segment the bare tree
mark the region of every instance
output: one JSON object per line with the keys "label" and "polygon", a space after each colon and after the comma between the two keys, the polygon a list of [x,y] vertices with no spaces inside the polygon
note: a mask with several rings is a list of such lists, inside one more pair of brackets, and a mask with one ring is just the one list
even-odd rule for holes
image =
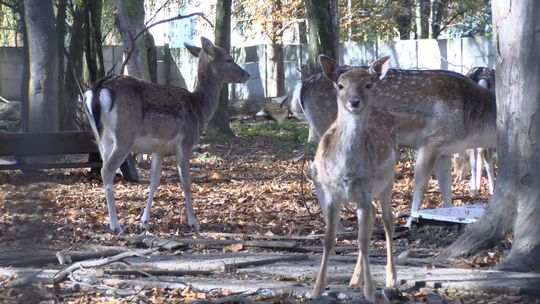
{"label": "bare tree", "polygon": [[540,140],[540,72],[540,42],[537,17],[540,13],[540,2],[532,0],[515,1],[495,0],[492,6],[496,36],[497,72],[496,76],[498,148],[499,165],[497,182],[494,195],[483,216],[446,251],[446,256],[454,257],[473,253],[477,250],[494,246],[504,239],[513,235],[512,246],[508,256],[498,265],[498,269],[521,271],[540,271],[540,200],[540,148],[537,144]]}

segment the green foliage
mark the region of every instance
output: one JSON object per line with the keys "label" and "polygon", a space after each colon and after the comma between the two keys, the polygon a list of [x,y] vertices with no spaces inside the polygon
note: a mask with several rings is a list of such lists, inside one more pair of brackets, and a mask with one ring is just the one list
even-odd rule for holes
{"label": "green foliage", "polygon": [[12,0],[4,0],[0,2],[0,46],[13,46],[20,45],[22,36],[21,33],[22,30],[20,21],[22,17],[20,14],[20,10],[22,6],[22,1]]}
{"label": "green foliage", "polygon": [[275,148],[276,151],[284,153],[288,153],[301,148],[304,143],[306,143],[308,135],[308,129],[306,125],[300,122],[294,121],[287,121],[283,122],[265,122],[250,124],[243,124],[239,122],[232,123],[232,128],[239,136],[260,137],[268,137],[276,140],[280,143]]}
{"label": "green foliage", "polygon": [[485,1],[465,1],[461,9],[464,10],[463,21],[449,28],[448,33],[450,37],[460,38],[461,37],[488,36],[492,34],[493,27],[492,23],[491,0],[488,0],[484,5],[478,5]]}
{"label": "green foliage", "polygon": [[[348,7],[348,0],[338,0],[340,12],[340,34],[342,40],[350,39],[354,41],[372,41],[378,39],[385,41],[396,39],[399,35],[397,30],[399,17],[410,16],[412,22],[410,30],[413,35],[417,13],[418,0],[406,1],[368,0],[351,2],[352,6]],[[477,35],[489,35],[491,31],[491,0],[436,0],[439,5],[431,7],[430,28],[433,24],[432,16],[439,12],[443,17],[439,25],[442,29],[446,29],[450,37],[463,37]],[[441,10],[436,12],[437,8]]]}
{"label": "green foliage", "polygon": [[19,131],[19,123],[16,121],[0,121],[0,131],[5,132],[13,133]]}

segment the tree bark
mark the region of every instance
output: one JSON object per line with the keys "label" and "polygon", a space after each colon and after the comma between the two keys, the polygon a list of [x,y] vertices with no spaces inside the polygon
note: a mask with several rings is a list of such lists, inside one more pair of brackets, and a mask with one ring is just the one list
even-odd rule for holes
{"label": "tree bark", "polygon": [[144,19],[145,13],[143,0],[116,0],[118,15],[118,24],[121,35],[124,48],[124,55],[126,58],[131,51],[131,54],[126,65],[127,73],[129,75],[150,82],[150,77],[148,71],[147,57],[145,44],[144,35],[140,35],[135,41],[131,40],[144,29]]}
{"label": "tree bark", "polygon": [[78,97],[80,93],[78,86],[77,81],[82,79],[83,64],[84,40],[85,35],[83,30],[88,12],[87,0],[76,2],[73,14],[73,22],[70,35],[70,43],[68,49],[66,72],[64,83],[64,88],[66,93],[66,97],[60,108],[60,123],[63,128],[77,129],[83,125],[78,116],[79,111],[77,105]]}
{"label": "tree bark", "polygon": [[90,82],[93,83],[105,76],[105,70],[103,58],[102,44],[101,25],[102,0],[93,0],[87,2],[86,19],[86,38],[85,49],[86,61],[90,78]]}
{"label": "tree bark", "polygon": [[281,96],[285,94],[285,79],[284,58],[283,35],[283,23],[281,18],[274,17],[283,15],[282,8],[282,0],[275,0],[272,9],[276,12],[273,17],[272,24],[272,54],[273,52],[272,60],[275,66],[275,80],[276,92],[275,96]]}
{"label": "tree bark", "polygon": [[497,56],[497,115],[499,172],[494,195],[483,216],[444,253],[453,257],[473,253],[479,249],[490,247],[499,242],[508,235],[513,233],[512,247],[507,257],[498,265],[497,269],[519,271],[540,271],[540,200],[540,146],[536,143],[540,142],[540,87],[536,84],[540,83],[540,60],[537,55],[540,51],[540,24],[537,17],[540,12],[540,2],[532,0],[516,1],[495,0],[492,4]]}
{"label": "tree bark", "polygon": [[[221,1],[217,1],[216,8],[215,44],[223,48],[229,52],[230,48],[231,22],[231,16],[232,0],[225,0]],[[223,135],[229,137],[234,137],[234,132],[230,129],[228,110],[228,96],[229,94],[228,85],[223,85],[222,90],[221,88],[217,109],[214,115],[210,121],[207,128],[207,133],[211,135]]]}
{"label": "tree bark", "polygon": [[448,7],[449,1],[447,0],[437,0],[439,1],[434,1],[432,5],[432,14],[433,18],[431,26],[431,34],[432,32],[431,38],[433,39],[437,39],[440,35],[444,18],[447,16],[448,11]]}
{"label": "tree bark", "polygon": [[25,16],[24,4],[18,2],[18,9],[20,25],[20,29],[22,36],[22,44],[23,56],[21,88],[21,112],[20,129],[24,132],[28,132],[29,128],[29,101],[28,97],[30,73],[29,68],[30,63],[29,60],[29,46]]}
{"label": "tree bark", "polygon": [[[58,59],[58,80],[56,85],[58,86],[58,105],[61,106],[66,98],[65,90],[63,89],[65,72],[64,69],[64,44],[66,32],[66,28],[65,24],[66,22],[67,0],[58,0],[56,20],[57,47],[58,51],[57,53]],[[59,124],[60,130],[72,130],[74,129],[62,128],[62,124]],[[60,113],[60,109],[58,109],[58,113]]]}
{"label": "tree bark", "polygon": [[419,30],[418,35],[419,39],[428,39],[429,37],[429,30],[430,28],[429,23],[429,19],[431,11],[431,0],[418,0],[419,22],[417,29]]}
{"label": "tree bark", "polygon": [[399,34],[401,40],[409,40],[411,35],[413,18],[413,14],[414,0],[401,0],[403,1],[398,1],[398,5],[400,5],[399,10],[397,13],[396,20],[397,25]]}
{"label": "tree bark", "polygon": [[318,62],[318,55],[323,54],[333,58],[338,59],[338,47],[335,43],[335,33],[330,2],[338,0],[325,1],[327,0],[305,0],[308,24],[308,34],[309,38],[308,53],[308,75],[310,75],[321,72],[321,69]]}
{"label": "tree bark", "polygon": [[52,1],[30,0],[25,0],[25,17],[27,29],[27,35],[29,43],[30,73],[28,98],[29,100],[29,131],[33,132],[54,131],[58,131],[59,127],[59,109],[58,99],[59,95],[58,76],[58,54],[57,39],[55,27],[55,20]]}
{"label": "tree bark", "polygon": [[152,83],[158,83],[157,66],[157,51],[154,39],[152,35],[149,31],[145,31],[144,35],[146,50],[148,66],[148,70],[150,79]]}

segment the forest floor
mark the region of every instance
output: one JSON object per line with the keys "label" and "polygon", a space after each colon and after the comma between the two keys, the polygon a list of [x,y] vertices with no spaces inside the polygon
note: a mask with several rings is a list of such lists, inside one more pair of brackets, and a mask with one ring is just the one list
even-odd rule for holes
{"label": "forest floor", "polygon": [[[173,158],[166,158],[160,184],[152,207],[150,232],[145,233],[138,224],[148,192],[149,170],[139,169],[140,183],[130,183],[117,176],[115,191],[118,214],[125,232],[123,236],[112,235],[108,228],[108,217],[100,176],[87,169],[44,170],[30,173],[0,171],[0,299],[1,303],[60,302],[88,303],[143,302],[181,303],[196,300],[228,298],[240,293],[223,287],[206,290],[191,284],[170,286],[166,284],[124,286],[107,280],[83,284],[71,276],[55,285],[48,282],[28,282],[17,288],[10,287],[19,277],[12,273],[18,266],[44,270],[48,267],[58,270],[64,268],[46,257],[61,250],[86,257],[91,252],[106,255],[139,248],[145,235],[154,237],[154,242],[172,240],[178,245],[147,254],[153,257],[161,255],[195,257],[225,254],[245,258],[250,255],[286,254],[288,260],[291,254],[301,254],[303,258],[320,257],[324,225],[309,173],[314,147],[306,145],[307,129],[303,123],[284,122],[233,123],[237,137],[232,139],[203,138],[192,159],[192,189],[195,212],[201,224],[201,234],[195,235],[186,222],[182,191]],[[410,230],[397,226],[394,242],[394,256],[415,257],[404,264],[425,268],[488,269],[506,255],[511,239],[492,250],[480,252],[472,257],[438,263],[433,260],[441,251],[452,243],[463,230],[459,225],[421,226]],[[389,300],[393,303],[517,303],[538,301],[526,295],[507,293],[503,294],[409,286],[398,290]],[[394,214],[404,214],[409,211],[412,199],[414,155],[408,150],[403,150],[398,164],[392,201]],[[356,252],[355,215],[353,206],[342,207],[341,218],[345,231],[338,236],[336,255],[353,267]],[[215,269],[189,274],[194,280],[254,278],[223,261],[227,276]],[[453,205],[465,205],[488,202],[485,188],[480,196],[471,198],[467,181],[453,184]],[[373,254],[372,264],[385,264],[384,237],[381,230],[380,209],[370,250]],[[297,294],[268,294],[252,293],[245,301],[302,303],[308,301]],[[145,278],[159,278],[160,274],[144,272],[125,274],[111,274],[111,265],[92,268],[94,276],[135,279],[146,273]],[[421,209],[443,207],[436,181],[431,180]],[[312,276],[297,275],[272,278],[312,288]],[[406,218],[397,219],[396,226],[403,225]],[[346,290],[347,280],[336,283]],[[342,297],[340,301],[346,302],[352,299]],[[232,297],[231,303],[239,299]]]}

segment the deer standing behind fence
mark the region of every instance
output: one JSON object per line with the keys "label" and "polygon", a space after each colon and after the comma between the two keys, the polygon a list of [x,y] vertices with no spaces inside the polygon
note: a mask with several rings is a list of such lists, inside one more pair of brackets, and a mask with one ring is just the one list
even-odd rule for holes
{"label": "deer standing behind fence", "polygon": [[371,110],[378,101],[372,93],[375,87],[385,75],[389,66],[389,57],[384,57],[374,62],[368,71],[360,68],[354,68],[341,73],[338,64],[331,58],[321,55],[319,60],[325,76],[335,84],[337,95],[337,118],[320,140],[312,169],[312,175],[326,224],[323,255],[312,297],[318,297],[324,291],[329,258],[334,245],[341,203],[351,202],[356,203],[357,207],[359,253],[354,272],[350,282],[350,286],[357,286],[364,280],[364,295],[369,301],[374,301],[374,288],[370,273],[368,249],[374,222],[373,196],[379,196],[387,244],[387,286],[396,286],[396,273],[392,255],[392,237],[394,229],[394,221],[391,209],[391,200],[397,148],[397,129],[392,118],[385,113]]}
{"label": "deer standing behind fence", "polygon": [[[474,196],[479,194],[481,187],[481,180],[483,169],[485,166],[488,180],[488,192],[493,196],[495,177],[493,164],[494,164],[495,148],[472,148],[453,156],[454,171],[456,172],[456,181],[458,182],[464,179],[466,175],[466,171],[470,171],[470,186],[473,197]],[[495,70],[487,67],[473,67],[466,75],[466,76],[485,88],[489,90],[495,94]]]}
{"label": "deer standing behind fence", "polygon": [[[413,202],[407,226],[410,226],[412,219],[420,207],[433,169],[437,178],[445,207],[452,206],[452,196],[451,155],[475,147],[496,147],[496,107],[494,94],[475,83],[463,75],[454,72],[441,70],[411,70],[389,69],[387,75],[373,91],[373,99],[379,101],[374,106],[392,116],[398,126],[399,132],[398,141],[400,145],[418,149],[414,171],[414,185]],[[291,103],[292,110],[298,104],[316,134],[323,134],[337,116],[336,93],[331,82],[320,73],[304,80],[296,86]],[[339,71],[344,72],[354,67],[341,66]]]}
{"label": "deer standing behind fence", "polygon": [[210,40],[201,37],[202,48],[186,45],[187,49],[198,58],[198,69],[196,89],[193,93],[181,88],[170,86],[153,84],[130,77],[116,75],[105,78],[97,82],[92,89],[85,93],[86,110],[94,134],[97,140],[103,163],[101,171],[110,221],[110,229],[116,233],[121,233],[122,229],[117,217],[114,198],[113,185],[115,172],[131,151],[138,153],[152,153],[149,196],[141,220],[142,225],[148,229],[151,207],[156,189],[159,183],[164,155],[175,154],[184,195],[189,226],[198,230],[200,227],[193,210],[192,204],[189,162],[193,147],[201,135],[205,126],[213,115],[217,107],[219,92],[224,83],[244,83],[250,78],[249,74],[236,64],[229,54],[222,47],[214,46]]}

